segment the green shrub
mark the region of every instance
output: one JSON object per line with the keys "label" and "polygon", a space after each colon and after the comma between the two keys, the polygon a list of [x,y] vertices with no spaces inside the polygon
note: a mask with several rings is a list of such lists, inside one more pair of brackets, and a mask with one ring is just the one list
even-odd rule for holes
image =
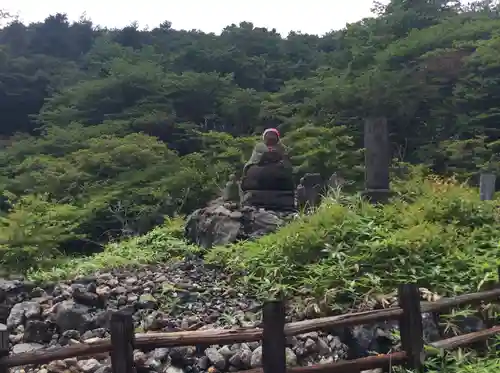
{"label": "green shrub", "polygon": [[0,216],[0,264],[3,269],[25,270],[31,268],[37,268],[54,259],[59,253],[58,249],[60,244],[67,241],[82,238],[82,236],[74,233],[82,216],[81,210],[74,206],[66,204],[53,204],[46,193],[42,195],[26,195],[16,199],[12,195],[8,195],[11,208],[6,214]]}
{"label": "green shrub", "polygon": [[351,302],[364,299],[367,294],[381,294],[393,291],[397,283],[414,282],[443,294],[451,294],[477,291],[484,281],[494,279],[499,261],[498,201],[481,202],[477,192],[451,181],[430,176],[423,179],[415,176],[406,181],[396,181],[393,186],[397,194],[391,203],[381,207],[376,207],[361,201],[359,197],[329,196],[313,215],[303,217],[275,233],[252,242],[244,242],[232,246],[216,248],[209,253],[208,261],[222,263],[235,271],[243,271],[247,274],[239,279],[243,284],[263,294],[279,290],[287,292],[307,291],[319,296],[329,292],[335,302]]}
{"label": "green shrub", "polygon": [[90,274],[99,270],[128,266],[162,263],[192,253],[197,253],[199,248],[186,244],[183,240],[178,238],[179,228],[182,220],[178,219],[168,220],[163,226],[157,227],[145,235],[136,237],[124,241],[107,244],[103,252],[85,257],[72,258],[64,257],[53,258],[49,265],[44,266],[36,270],[31,270],[26,273],[31,280],[45,281],[72,278],[79,275]]}

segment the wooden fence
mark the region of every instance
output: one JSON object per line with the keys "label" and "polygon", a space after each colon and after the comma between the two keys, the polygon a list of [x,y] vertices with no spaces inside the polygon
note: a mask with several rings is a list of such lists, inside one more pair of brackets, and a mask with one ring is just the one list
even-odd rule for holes
{"label": "wooden fence", "polygon": [[[167,333],[150,333],[134,334],[132,315],[119,312],[114,313],[111,318],[111,338],[99,340],[92,343],[84,343],[51,349],[9,355],[8,348],[9,343],[8,332],[4,326],[0,333],[0,373],[6,373],[10,367],[45,364],[55,360],[77,357],[85,357],[110,352],[113,373],[134,373],[133,349],[252,342],[262,340],[263,356],[263,368],[248,370],[244,373],[347,373],[390,366],[403,365],[412,369],[421,370],[425,359],[423,336],[422,313],[444,313],[457,306],[500,300],[500,290],[498,286],[491,290],[442,299],[435,302],[420,302],[419,288],[414,284],[399,285],[398,292],[399,307],[352,313],[285,324],[285,307],[283,301],[269,301],[263,305],[263,328],[218,329],[198,331],[187,331]],[[286,368],[285,359],[285,337],[302,334],[317,330],[366,324],[388,320],[399,320],[402,351],[388,354],[312,366]],[[452,349],[487,339],[500,332],[500,325],[483,330],[430,343],[435,350]]]}

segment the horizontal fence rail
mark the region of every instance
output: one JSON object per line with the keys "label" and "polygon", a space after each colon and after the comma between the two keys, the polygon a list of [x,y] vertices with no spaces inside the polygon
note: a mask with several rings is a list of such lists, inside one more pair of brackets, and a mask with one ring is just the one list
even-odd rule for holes
{"label": "horizontal fence rail", "polygon": [[[77,357],[87,357],[107,352],[111,353],[113,372],[129,373],[133,371],[133,349],[202,345],[224,344],[263,341],[263,368],[249,370],[245,373],[262,373],[354,372],[403,364],[410,368],[421,370],[424,358],[424,347],[422,333],[422,313],[433,313],[446,311],[459,306],[499,300],[500,296],[500,288],[442,299],[432,302],[421,302],[418,288],[414,283],[398,287],[399,307],[351,313],[285,324],[284,301],[272,301],[264,303],[263,312],[263,327],[252,328],[215,329],[199,331],[185,331],[166,333],[159,332],[133,334],[132,315],[116,312],[111,319],[111,338],[57,348],[8,355],[8,331],[0,325],[0,373],[6,373],[10,367],[45,364],[51,361]],[[285,368],[285,337],[302,334],[327,328],[334,328],[367,324],[389,320],[399,320],[401,336],[402,351],[389,354],[305,367]],[[430,343],[429,346],[435,349],[453,349],[488,339],[500,332],[500,325],[487,329]]]}

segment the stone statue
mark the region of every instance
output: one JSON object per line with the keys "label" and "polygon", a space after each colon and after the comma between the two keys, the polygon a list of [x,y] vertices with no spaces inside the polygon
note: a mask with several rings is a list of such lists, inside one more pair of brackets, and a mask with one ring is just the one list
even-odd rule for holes
{"label": "stone statue", "polygon": [[341,188],[346,184],[346,180],[341,176],[334,172],[331,176],[328,181],[328,187],[335,189]]}
{"label": "stone statue", "polygon": [[243,172],[243,178],[245,177],[249,168],[255,165],[263,165],[277,163],[281,163],[283,167],[289,168],[291,174],[292,170],[292,166],[288,157],[287,152],[284,146],[281,142],[279,132],[275,129],[271,128],[264,131],[261,141],[256,144],[254,148],[250,160],[244,165]]}
{"label": "stone statue", "polygon": [[320,204],[321,197],[321,193],[323,186],[323,181],[319,173],[306,173],[303,178],[304,179],[303,184],[305,188],[306,192],[307,200],[309,207],[314,207]]}
{"label": "stone statue", "polygon": [[222,197],[225,202],[231,202],[235,203],[240,204],[241,196],[240,185],[235,174],[231,174],[229,180],[226,184],[225,188],[224,188]]}
{"label": "stone statue", "polygon": [[297,205],[298,209],[302,210],[306,207],[307,201],[307,192],[305,186],[303,185],[304,181],[304,178],[302,177],[298,186],[297,187],[296,191]]}
{"label": "stone statue", "polygon": [[279,133],[276,129],[271,128],[266,130],[262,136],[262,140],[255,145],[251,158],[244,166],[241,181],[241,189],[243,193],[242,200],[242,205],[247,206],[260,207],[276,211],[290,211],[295,210],[295,189],[292,166],[288,158],[284,145],[280,142]]}

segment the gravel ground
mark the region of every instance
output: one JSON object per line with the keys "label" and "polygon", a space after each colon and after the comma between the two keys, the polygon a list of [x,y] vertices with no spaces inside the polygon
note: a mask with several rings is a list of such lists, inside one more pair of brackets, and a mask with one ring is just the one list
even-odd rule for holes
{"label": "gravel ground", "polygon": [[[194,330],[233,326],[254,327],[261,324],[260,303],[231,287],[229,280],[221,270],[204,265],[200,259],[187,259],[174,263],[97,273],[93,276],[38,287],[33,284],[17,280],[0,280],[0,323],[6,324],[10,332],[11,353],[18,353],[98,340],[109,336],[109,321],[111,313],[116,310],[127,310],[132,313],[136,332]],[[234,372],[262,366],[262,349],[259,342],[241,344],[168,348],[158,348],[151,351],[135,351],[134,356],[138,373],[145,372],[177,373]],[[292,366],[334,362],[343,359],[365,356],[374,351],[383,353],[398,346],[391,333],[396,327],[393,322],[325,332],[314,332],[289,338],[286,353],[288,366]],[[15,368],[10,372],[66,373],[70,372],[101,373],[111,372],[109,354],[104,354],[91,358],[56,360],[44,366]],[[436,328],[426,317],[426,328],[429,339],[436,339]],[[287,315],[288,320],[304,319],[305,313]]]}

